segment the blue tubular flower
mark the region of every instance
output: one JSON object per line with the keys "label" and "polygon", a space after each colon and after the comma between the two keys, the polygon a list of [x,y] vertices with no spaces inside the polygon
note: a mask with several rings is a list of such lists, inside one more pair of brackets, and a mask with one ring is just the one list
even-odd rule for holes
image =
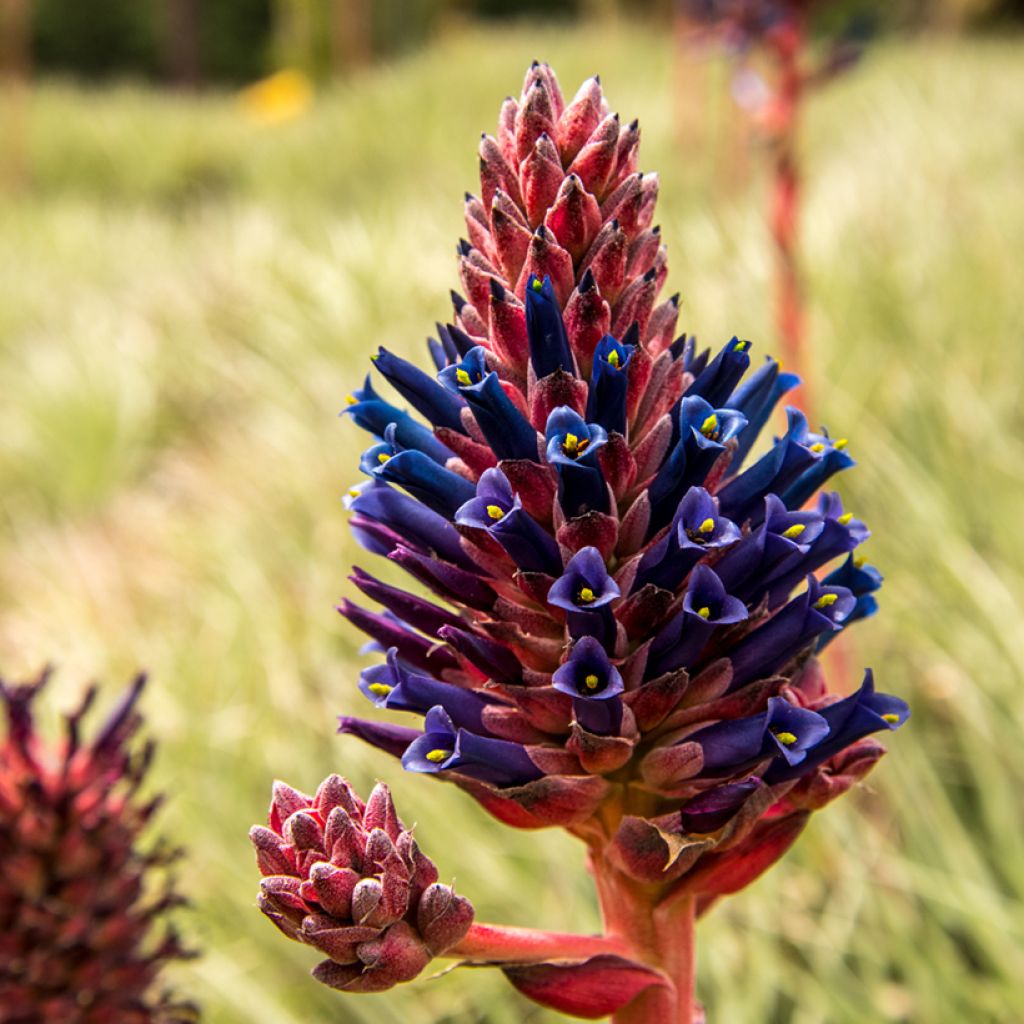
{"label": "blue tubular flower", "polygon": [[738,598],[729,595],[715,571],[703,564],[698,564],[691,573],[681,609],[656,635],[650,649],[649,674],[655,676],[684,667],[689,667],[695,662],[715,629],[743,621],[748,617],[747,608]]}
{"label": "blue tubular flower", "polygon": [[382,439],[389,424],[395,424],[395,437],[400,447],[419,450],[437,462],[443,464],[455,454],[437,439],[431,430],[416,421],[407,413],[381,399],[373,390],[368,376],[362,389],[356,390],[348,398],[349,405],[342,413],[350,415],[360,427]]}
{"label": "blue tubular flower", "polygon": [[548,418],[545,433],[547,461],[555,467],[559,480],[559,502],[567,517],[571,518],[589,511],[607,512],[609,505],[608,491],[597,457],[598,450],[608,441],[605,429],[597,424],[588,424],[569,406],[560,406],[552,411]]}
{"label": "blue tubular flower", "polygon": [[872,670],[867,669],[860,690],[844,699],[818,710],[818,714],[827,722],[829,730],[813,747],[802,762],[775,763],[766,773],[765,780],[771,784],[786,781],[809,772],[857,741],[875,732],[898,729],[909,717],[910,711],[906,702],[894,696],[875,692]]}
{"label": "blue tubular flower", "polygon": [[521,744],[479,736],[463,728],[456,728],[451,718],[442,706],[437,706],[427,712],[425,720],[425,732],[411,743],[402,756],[403,767],[409,771],[434,774],[446,771],[454,771],[466,776],[501,787],[517,786],[541,777],[542,773],[534,764]]}
{"label": "blue tubular flower", "polygon": [[[776,495],[770,493],[765,499],[764,522],[716,562],[716,570],[728,590],[749,603],[757,603],[768,590],[771,582],[795,566],[801,565],[811,546],[822,534],[825,524],[820,514],[813,512],[789,512]],[[809,569],[799,573],[790,588],[809,574]]]}
{"label": "blue tubular flower", "polygon": [[790,602],[771,618],[741,639],[729,654],[733,671],[730,689],[734,690],[754,680],[771,676],[808,647],[815,639],[823,634],[839,630],[854,607],[855,597],[844,587],[822,586],[813,576],[808,578],[808,589]]}
{"label": "blue tubular flower", "polygon": [[608,572],[600,552],[595,547],[585,547],[574,555],[566,565],[564,572],[552,585],[547,594],[547,602],[566,611],[570,634],[575,638],[591,634],[606,643],[614,639],[615,626],[608,606],[621,595],[620,589]]}
{"label": "blue tubular flower", "polygon": [[373,481],[351,501],[350,507],[362,517],[378,522],[391,529],[407,542],[423,551],[432,549],[444,558],[460,566],[473,566],[462,548],[459,534],[448,520],[410,496],[405,495],[387,483]]}
{"label": "blue tubular flower", "polygon": [[461,503],[474,493],[474,485],[457,474],[450,471],[420,451],[402,448],[397,441],[397,424],[389,424],[385,431],[385,440],[362,454],[359,467],[370,476],[397,484],[428,507],[449,519]]}
{"label": "blue tubular flower", "polygon": [[490,371],[487,366],[485,349],[481,346],[475,346],[464,356],[457,356],[437,374],[438,383],[455,396],[462,396],[464,388],[479,384]]}
{"label": "blue tubular flower", "polygon": [[[841,566],[825,577],[823,582],[826,586],[847,588],[855,597],[856,603],[844,622],[844,628],[854,622],[871,616],[877,612],[878,604],[873,594],[882,586],[883,578],[878,569],[866,563],[850,554]],[[836,634],[826,634],[819,639],[818,650],[826,646]]]}
{"label": "blue tubular flower", "polygon": [[610,660],[602,645],[593,636],[584,636],[576,642],[568,659],[552,675],[552,684],[555,689],[567,694],[573,699],[574,716],[579,725],[590,732],[601,735],[618,734],[622,720],[622,705],[620,696],[624,689],[624,684],[620,673]]}
{"label": "blue tubular flower", "polygon": [[807,759],[809,752],[829,734],[829,725],[823,715],[791,704],[782,698],[769,698],[767,711],[755,716],[716,723],[686,737],[686,741],[700,744],[705,758],[700,775],[715,776],[733,774],[747,770],[768,757],[780,757],[785,766],[799,765]]}
{"label": "blue tubular flower", "polygon": [[487,470],[482,474],[476,488],[476,496],[466,502],[455,512],[455,520],[458,524],[486,530],[505,550],[520,569],[526,572],[536,572],[557,576],[562,572],[562,558],[556,541],[523,508],[520,500],[503,472],[497,468]]}
{"label": "blue tubular flower", "polygon": [[718,501],[702,487],[691,487],[676,511],[671,528],[666,535],[648,549],[641,559],[633,589],[637,590],[648,583],[672,591],[696,563],[710,551],[715,551],[734,545],[740,538],[740,532],[734,523],[719,514]]}
{"label": "blue tubular flower", "polygon": [[700,373],[686,391],[685,396],[700,396],[713,407],[724,405],[749,366],[750,361],[749,352],[751,342],[734,337]]}
{"label": "blue tubular flower", "polygon": [[[776,441],[772,448],[748,469],[732,479],[717,493],[723,512],[740,524],[749,518],[755,527],[759,522],[765,496],[770,493],[781,495],[820,459],[820,455],[803,443],[807,435],[806,419],[800,411],[792,407],[787,407],[789,425],[785,435]],[[794,507],[785,501],[786,507]]]}
{"label": "blue tubular flower", "polygon": [[[851,552],[871,534],[866,525],[853,517],[852,513],[844,513],[840,497],[834,493],[820,495],[817,514],[822,517],[822,527],[819,536],[810,540],[808,549],[802,556],[786,567],[776,569],[768,578],[769,607],[773,608],[784,601],[794,587],[805,577],[833,560]],[[838,585],[848,586],[841,581],[837,580]],[[846,619],[848,624],[854,613]]]}
{"label": "blue tubular flower", "polygon": [[575,375],[575,366],[559,304],[555,296],[550,277],[545,276],[543,282],[536,277],[531,277],[525,292],[526,321],[531,363],[537,378],[541,379],[558,370]]}
{"label": "blue tubular flower", "polygon": [[364,669],[360,676],[359,690],[377,707],[400,711],[408,711],[424,714],[436,705],[442,706],[456,725],[478,732],[486,732],[482,718],[483,708],[497,702],[494,698],[480,692],[436,680],[429,676],[414,674],[400,662],[396,648],[392,647],[387,651],[387,663]]}
{"label": "blue tubular flower", "polygon": [[856,463],[845,450],[847,443],[845,438],[832,440],[826,432],[817,435],[808,430],[805,417],[798,413],[796,418],[791,416],[791,437],[806,448],[815,457],[810,466],[784,490],[779,492],[783,502],[790,508],[799,508],[837,472],[853,467]]}
{"label": "blue tubular flower", "polygon": [[453,626],[445,626],[437,631],[437,637],[446,643],[488,678],[511,685],[518,685],[522,678],[522,666],[513,652],[494,641],[464,628]]}
{"label": "blue tubular flower", "polygon": [[483,349],[478,346],[463,361],[442,371],[439,377],[446,386],[455,387],[468,404],[482,433],[498,459],[523,459],[538,462],[537,433],[504,391],[496,373],[486,370]]}
{"label": "blue tubular flower", "polygon": [[702,484],[717,460],[725,450],[726,443],[743,429],[747,421],[742,415],[730,409],[716,409],[698,395],[681,399],[677,415],[678,439],[649,488],[651,511],[650,534],[654,533],[671,520],[683,495],[690,487]]}
{"label": "blue tubular flower", "polygon": [[635,345],[624,345],[610,335],[605,335],[595,349],[587,409],[587,420],[602,426],[608,433],[615,432],[626,434],[626,405],[628,385],[626,369],[635,349]]}
{"label": "blue tubular flower", "polygon": [[764,364],[746,381],[738,386],[726,403],[729,408],[737,410],[747,418],[747,424],[737,436],[738,443],[731,465],[733,472],[738,471],[754,443],[767,423],[776,405],[783,396],[799,384],[799,378],[796,374],[780,372],[779,365],[774,359],[767,357]]}
{"label": "blue tubular flower", "polygon": [[762,786],[764,782],[754,777],[739,782],[722,785],[703,793],[684,804],[680,811],[680,821],[684,832],[691,834],[707,834],[717,831],[731,819],[748,799]]}
{"label": "blue tubular flower", "polygon": [[465,434],[461,418],[461,410],[466,404],[459,396],[453,394],[432,377],[411,363],[380,347],[373,361],[377,369],[404,398],[436,427],[446,427]]}

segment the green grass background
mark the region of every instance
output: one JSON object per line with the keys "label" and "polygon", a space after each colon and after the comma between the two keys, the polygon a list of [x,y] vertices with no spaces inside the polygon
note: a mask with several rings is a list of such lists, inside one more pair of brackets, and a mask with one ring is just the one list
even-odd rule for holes
{"label": "green grass background", "polygon": [[[576,843],[556,833],[514,833],[495,824],[455,789],[403,774],[386,758],[332,732],[334,714],[360,710],[358,637],[332,610],[351,564],[373,562],[349,540],[339,497],[358,474],[359,431],[334,417],[379,342],[418,357],[432,321],[447,317],[463,189],[475,187],[475,141],[535,55],[553,62],[567,89],[599,70],[616,110],[642,119],[642,166],[662,173],[659,220],[670,249],[670,287],[684,294],[683,325],[715,346],[736,333],[771,351],[771,246],[763,221],[763,163],[722,142],[732,113],[679,66],[665,33],[540,29],[467,31],[325,94],[304,118],[269,129],[244,121],[230,96],[174,97],[128,87],[91,91],[45,82],[32,94],[25,124],[29,181],[0,197],[0,652],[8,676],[53,659],[63,668],[54,698],[65,707],[88,676],[103,678],[108,696],[140,664],[154,674],[145,709],[162,746],[154,782],[172,794],[161,827],[192,851],[179,876],[194,905],[181,923],[206,956],[176,971],[175,984],[201,1001],[211,1024],[346,1022],[511,1022],[555,1019],[515,997],[496,973],[468,970],[377,997],[340,997],[307,979],[315,954],[281,939],[253,908],[257,876],[245,831],[263,815],[274,776],[306,789],[335,769],[364,787],[385,776],[426,849],[488,920],[562,928],[595,929],[597,913]],[[806,260],[811,295],[812,371],[822,421],[848,438],[860,466],[841,483],[847,501],[875,530],[867,552],[886,574],[881,613],[847,643],[848,689],[871,663],[883,688],[909,698],[915,715],[863,789],[816,818],[786,863],[712,914],[700,930],[700,992],[715,1023],[1024,1022],[1024,444],[1023,440],[1024,64],[1020,40],[879,44],[861,68],[813,99],[806,128]]]}

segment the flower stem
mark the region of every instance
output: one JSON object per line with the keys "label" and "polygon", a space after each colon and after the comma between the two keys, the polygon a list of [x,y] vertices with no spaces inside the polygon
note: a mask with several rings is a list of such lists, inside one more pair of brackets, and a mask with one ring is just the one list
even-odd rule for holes
{"label": "flower stem", "polygon": [[690,897],[659,906],[660,891],[654,886],[644,885],[628,879],[607,862],[600,851],[592,850],[591,863],[608,937],[622,941],[631,958],[661,972],[668,979],[669,985],[648,989],[612,1017],[612,1024],[702,1024],[703,1014],[695,999],[695,944],[694,940],[695,900]]}
{"label": "flower stem", "polygon": [[628,951],[625,943],[615,937],[591,936],[549,932],[527,928],[520,928],[480,923],[474,923],[463,940],[447,952],[446,956],[478,961],[509,963],[529,963],[563,959],[568,960],[584,959],[601,954],[625,955]]}

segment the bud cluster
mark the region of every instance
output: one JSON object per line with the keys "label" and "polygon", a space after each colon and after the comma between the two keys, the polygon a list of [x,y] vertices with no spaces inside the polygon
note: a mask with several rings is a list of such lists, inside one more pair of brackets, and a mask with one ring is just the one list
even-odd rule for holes
{"label": "bud cluster", "polygon": [[322,782],[313,798],[279,782],[274,787],[267,827],[254,826],[250,833],[263,879],[258,900],[261,911],[288,937],[314,947],[327,957],[313,972],[316,979],[338,990],[375,993],[416,977],[433,958],[446,952],[464,937],[474,919],[471,904],[439,881],[435,866],[418,848],[412,834],[398,819],[388,787],[381,783],[376,786],[364,805],[342,777],[333,774]]}

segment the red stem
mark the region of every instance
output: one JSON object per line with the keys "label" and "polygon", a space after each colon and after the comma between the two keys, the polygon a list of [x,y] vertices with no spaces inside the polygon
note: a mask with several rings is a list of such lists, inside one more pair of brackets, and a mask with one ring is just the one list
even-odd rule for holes
{"label": "red stem", "polygon": [[803,283],[799,262],[799,221],[802,187],[797,150],[798,124],[805,83],[800,59],[805,46],[806,30],[802,21],[795,21],[790,30],[777,40],[774,49],[779,75],[773,138],[775,153],[771,216],[771,230],[776,243],[776,317],[784,361],[805,379],[802,385],[788,400],[810,414],[810,392],[804,365],[805,343],[805,304]]}
{"label": "red stem", "polygon": [[540,931],[535,929],[510,927],[480,923],[474,923],[463,940],[447,952],[445,956],[484,962],[527,963],[564,959],[569,960],[585,959],[600,954],[629,955],[626,945],[616,937],[590,936]]}

